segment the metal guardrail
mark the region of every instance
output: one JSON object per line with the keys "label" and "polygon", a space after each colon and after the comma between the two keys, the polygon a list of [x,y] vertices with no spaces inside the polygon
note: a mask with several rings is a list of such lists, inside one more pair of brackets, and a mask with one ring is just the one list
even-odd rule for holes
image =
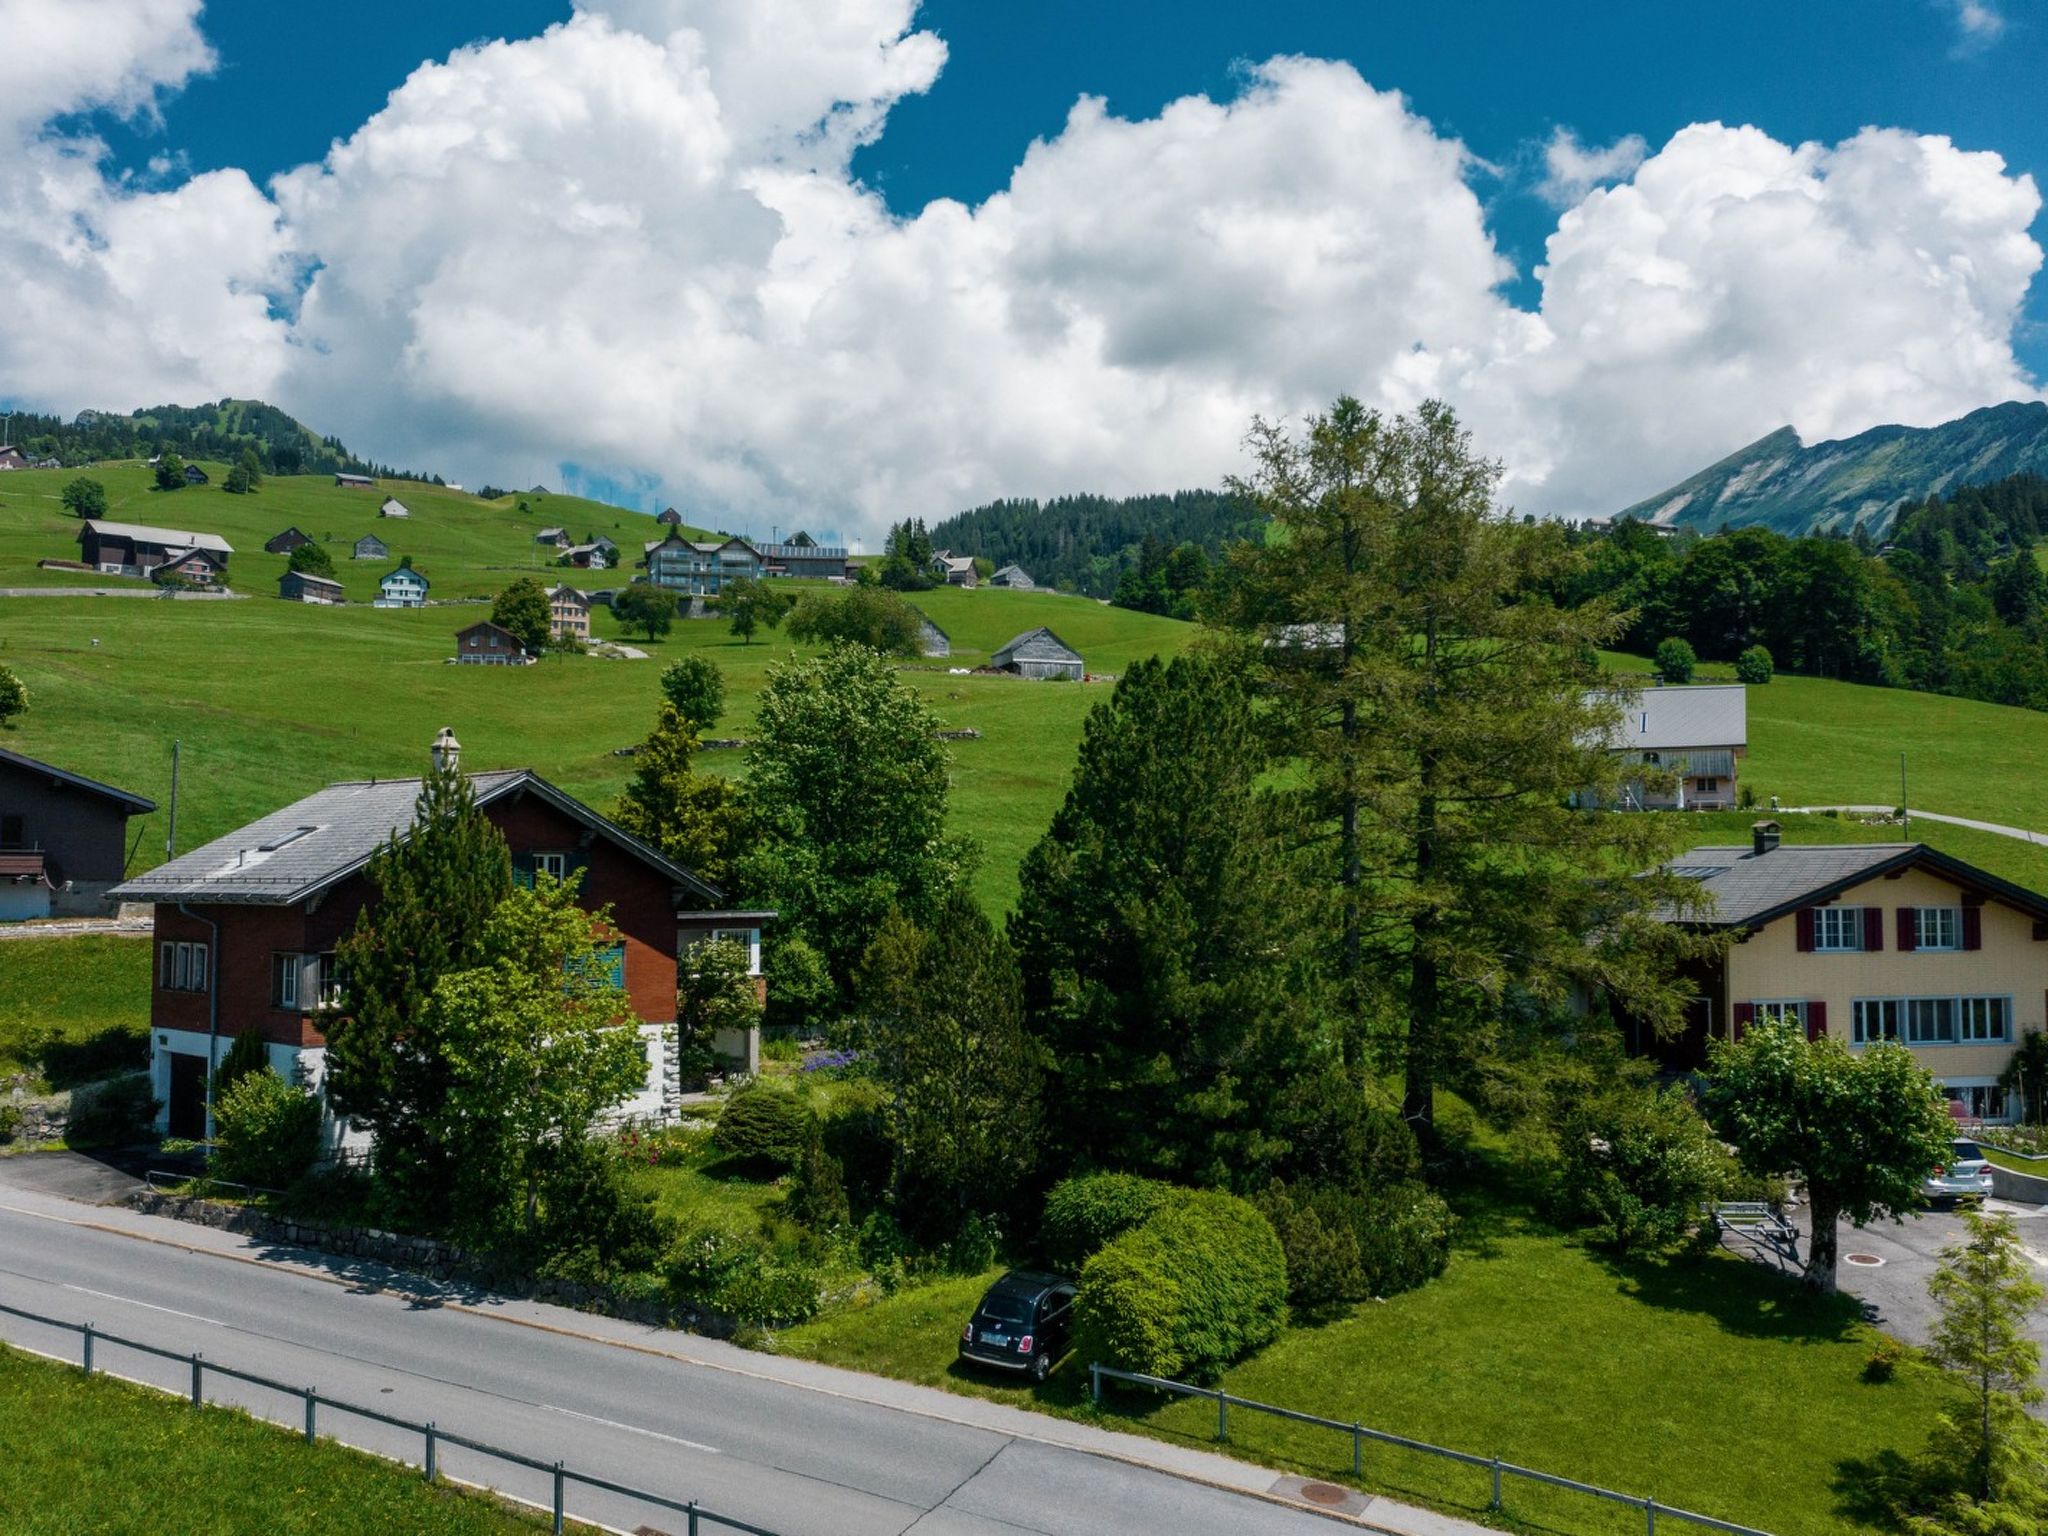
{"label": "metal guardrail", "polygon": [[1490,1457],[1454,1450],[1350,1422],[1339,1421],[1236,1396],[1223,1391],[1090,1363],[1091,1399],[1100,1406],[1104,1379],[1120,1381],[1185,1396],[1214,1399],[1217,1406],[1216,1441],[1227,1441],[1229,1408],[1234,1407],[1337,1432],[1352,1438],[1352,1475],[1362,1477],[1364,1444],[1369,1441],[1443,1458],[1491,1473],[1491,1511],[1503,1511],[1503,1479],[1514,1477],[1641,1509],[1645,1514],[1647,1536],[1655,1536],[1659,1516],[1736,1536],[1771,1536],[1767,1532],[1660,1503],[1653,1498],[1627,1494]]}
{"label": "metal guardrail", "polygon": [[0,1312],[32,1323],[82,1335],[81,1369],[89,1377],[95,1369],[95,1344],[112,1345],[190,1367],[189,1403],[195,1408],[205,1404],[205,1375],[210,1373],[303,1400],[303,1437],[310,1445],[317,1437],[318,1413],[322,1407],[423,1437],[423,1475],[430,1484],[439,1477],[438,1454],[442,1446],[454,1446],[552,1477],[552,1532],[562,1536],[568,1516],[566,1505],[568,1486],[575,1484],[685,1516],[687,1536],[716,1531],[736,1532],[743,1536],[780,1536],[769,1529],[703,1508],[695,1501],[681,1501],[569,1468],[561,1461],[548,1462],[444,1430],[431,1421],[420,1423],[321,1394],[315,1388],[297,1386],[207,1360],[199,1353],[182,1353],[100,1330],[91,1323],[78,1324],[0,1303]]}

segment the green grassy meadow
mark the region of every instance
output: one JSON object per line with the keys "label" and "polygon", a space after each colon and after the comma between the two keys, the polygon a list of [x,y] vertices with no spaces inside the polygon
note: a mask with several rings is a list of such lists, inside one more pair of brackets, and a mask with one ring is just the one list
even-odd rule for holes
{"label": "green grassy meadow", "polygon": [[0,1506],[10,1536],[67,1536],[87,1530],[105,1536],[153,1536],[157,1533],[262,1531],[284,1536],[349,1536],[361,1532],[406,1532],[421,1536],[495,1536],[548,1529],[546,1518],[443,1483],[429,1486],[417,1471],[324,1441],[309,1446],[289,1431],[223,1408],[194,1409],[170,1396],[0,1348]]}
{"label": "green grassy meadow", "polygon": [[[147,582],[38,568],[42,558],[77,560],[77,522],[61,506],[61,488],[79,474],[101,481],[108,493],[108,520],[219,534],[233,546],[228,584],[257,599],[273,599],[288,557],[264,553],[263,544],[290,525],[326,545],[350,600],[368,602],[377,596],[377,582],[406,554],[429,579],[435,599],[491,595],[521,573],[549,579],[558,574],[550,550],[531,541],[542,527],[563,526],[580,542],[587,532],[612,538],[629,566],[659,530],[652,517],[575,496],[517,493],[492,502],[422,482],[380,480],[374,490],[336,487],[331,476],[270,477],[253,495],[230,495],[220,488],[228,466],[201,461],[213,483],[166,492],[155,488],[149,466],[133,461],[84,470],[14,471],[0,478],[0,587],[130,586],[147,589]],[[374,533],[391,548],[389,560],[353,560],[351,547],[360,536]],[[380,518],[377,509],[387,496],[397,496],[411,511],[406,520]],[[573,579],[584,585],[613,580],[608,573],[577,572]]]}
{"label": "green grassy meadow", "polygon": [[146,1062],[152,942],[145,936],[84,935],[76,937],[0,940],[0,1076],[32,1070],[58,1089]]}

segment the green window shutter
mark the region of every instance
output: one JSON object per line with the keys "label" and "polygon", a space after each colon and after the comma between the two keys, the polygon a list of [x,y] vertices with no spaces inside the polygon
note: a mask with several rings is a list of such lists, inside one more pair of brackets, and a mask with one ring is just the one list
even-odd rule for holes
{"label": "green window shutter", "polygon": [[534,865],[531,853],[514,853],[511,860],[513,881],[516,886],[526,889],[532,889],[534,885]]}

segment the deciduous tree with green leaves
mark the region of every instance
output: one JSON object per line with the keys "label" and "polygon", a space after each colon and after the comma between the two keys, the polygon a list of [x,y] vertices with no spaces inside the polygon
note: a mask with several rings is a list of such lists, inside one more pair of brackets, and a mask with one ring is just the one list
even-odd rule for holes
{"label": "deciduous tree with green leaves", "polygon": [[1714,942],[1656,917],[1658,907],[1696,908],[1701,897],[1691,883],[1651,871],[1667,856],[1669,830],[1656,819],[1576,810],[1619,800],[1623,766],[1606,748],[1626,700],[1603,682],[1596,652],[1621,632],[1619,616],[1596,601],[1569,611],[1529,594],[1562,589],[1578,558],[1556,526],[1517,524],[1494,504],[1500,466],[1476,453],[1449,407],[1429,401],[1412,416],[1388,418],[1345,396],[1298,435],[1261,420],[1250,434],[1256,471],[1235,488],[1272,520],[1272,537],[1236,548],[1215,605],[1217,620],[1252,636],[1279,754],[1295,763],[1285,792],[1292,821],[1320,858],[1329,894],[1325,928],[1347,1062],[1402,1070],[1405,1117],[1428,1133],[1437,1075],[1447,1061],[1482,1050],[1511,988],[1552,1002],[1579,986],[1607,992],[1635,1014],[1675,1028],[1689,993],[1671,958]]}
{"label": "deciduous tree with green leaves", "polygon": [[663,695],[685,722],[701,735],[713,726],[724,709],[725,685],[723,675],[717,664],[708,657],[693,654],[681,657],[664,668],[660,681]]}
{"label": "deciduous tree with green leaves", "polygon": [[681,957],[675,1022],[671,1038],[679,1073],[685,1084],[702,1080],[715,1063],[714,1041],[720,1030],[744,1033],[760,1025],[763,1006],[746,947],[732,939],[710,939],[691,946]]}
{"label": "deciduous tree with green leaves", "polygon": [[699,746],[695,729],[666,701],[660,707],[656,726],[635,753],[633,775],[614,809],[614,821],[713,884],[724,886],[747,839],[747,816],[733,781],[719,775],[694,773],[693,760]]}
{"label": "deciduous tree with green leaves", "polygon": [[718,598],[719,609],[728,617],[730,632],[749,644],[759,628],[775,629],[790,605],[788,599],[760,581],[742,577],[727,583]]}
{"label": "deciduous tree with green leaves", "polygon": [[1023,962],[1029,1028],[1048,1050],[1063,1114],[1051,1130],[1068,1162],[1149,1172],[1186,1181],[1251,1188],[1277,1144],[1270,1121],[1282,1089],[1319,1049],[1314,925],[1303,920],[1307,892],[1296,877],[1277,803],[1258,787],[1268,760],[1254,718],[1250,669],[1244,655],[1204,652],[1131,665],[1110,697],[1090,710],[1070,788],[1048,831],[1025,859],[1011,937]]}
{"label": "deciduous tree with green leaves", "polygon": [[1931,1359],[1960,1373],[1968,1381],[1973,1409],[1948,1421],[1949,1436],[1963,1451],[1973,1496],[1985,1502],[2001,1498],[2002,1442],[2010,1440],[2027,1407],[2044,1400],[2038,1381],[2040,1350],[2025,1328],[2044,1294],[2010,1215],[1988,1216],[1978,1210],[1964,1210],[1965,1238],[1942,1249],[1941,1262],[1928,1287],[1940,1315],[1927,1351]]}
{"label": "deciduous tree with green leaves", "polygon": [[580,1153],[598,1119],[642,1086],[647,1066],[626,992],[608,975],[607,952],[618,939],[607,912],[589,913],[577,905],[573,885],[542,874],[531,888],[515,888],[494,909],[479,939],[475,965],[439,976],[424,1015],[425,1032],[447,1067],[447,1087],[440,1106],[424,1123],[438,1144],[448,1150],[462,1196],[456,1207],[464,1230],[484,1238],[500,1236],[513,1226],[530,1236],[538,1226],[544,1194],[556,1172],[581,1172]]}
{"label": "deciduous tree with green leaves", "polygon": [[676,613],[676,597],[669,589],[647,582],[634,582],[615,592],[611,605],[614,618],[626,629],[640,631],[651,642],[671,632]]}
{"label": "deciduous tree with green leaves", "polygon": [[293,547],[288,557],[288,570],[332,578],[335,570],[332,556],[323,544],[313,539]]}
{"label": "deciduous tree with green leaves", "polygon": [[835,594],[812,592],[800,599],[788,621],[787,632],[792,639],[806,643],[842,642],[862,645],[887,655],[913,657],[921,652],[921,626],[919,613],[897,593],[879,586],[865,587],[855,585]]}
{"label": "deciduous tree with green leaves", "polygon": [[778,932],[803,939],[825,956],[837,985],[846,992],[861,957],[893,907],[916,920],[929,917],[964,879],[973,862],[973,845],[945,835],[950,754],[936,735],[941,722],[880,655],[859,647],[838,646],[822,656],[772,663],[760,699],[744,790],[755,828],[753,845],[740,861],[740,888],[778,911]]}
{"label": "deciduous tree with green leaves", "polygon": [[422,784],[412,825],[403,837],[396,830],[365,871],[375,895],[337,950],[342,989],[339,1007],[323,1027],[328,1037],[325,1088],[336,1112],[351,1117],[375,1137],[375,1179],[398,1213],[427,1224],[443,1218],[452,1207],[453,1154],[436,1136],[451,1079],[448,1061],[431,1029],[428,1003],[441,977],[476,965],[489,919],[513,887],[509,852],[502,836],[476,805],[470,784],[455,768],[437,764]]}
{"label": "deciduous tree with green leaves", "polygon": [[1653,657],[1658,673],[1664,681],[1680,685],[1692,683],[1698,664],[1697,656],[1691,644],[1683,638],[1671,637],[1658,643]]}
{"label": "deciduous tree with green leaves", "polygon": [[61,491],[62,505],[73,515],[80,518],[97,518],[105,516],[108,508],[107,495],[103,484],[96,479],[80,476],[68,481]]}
{"label": "deciduous tree with green leaves", "polygon": [[905,1226],[935,1242],[956,1235],[973,1216],[1002,1212],[1036,1161],[1039,1118],[1040,1052],[1024,1029],[1016,956],[968,893],[956,890],[946,897],[927,927],[899,911],[888,915],[863,961],[859,993],[867,1018],[867,1040],[878,1077],[890,1092],[889,1131],[895,1150],[892,1200]]}
{"label": "deciduous tree with green leaves", "polygon": [[1923,1182],[1949,1154],[1953,1128],[1933,1079],[1902,1044],[1884,1041],[1854,1053],[1833,1037],[1809,1041],[1797,1021],[1755,1024],[1740,1042],[1712,1041],[1706,1111],[1719,1136],[1734,1146],[1743,1168],[1756,1175],[1791,1175],[1805,1182],[1812,1222],[1804,1283],[1828,1294],[1837,1289],[1838,1225],[1844,1216],[1859,1228],[1881,1218],[1898,1219],[1921,1207]]}
{"label": "deciduous tree with green leaves", "polygon": [[523,577],[516,579],[497,595],[492,607],[491,620],[512,634],[528,654],[538,655],[546,649],[551,625],[551,605],[545,588],[533,578]]}
{"label": "deciduous tree with green leaves", "polygon": [[4,665],[0,665],[0,725],[6,725],[15,717],[26,711],[29,703],[29,694],[26,686],[15,673]]}
{"label": "deciduous tree with green leaves", "polygon": [[159,457],[154,472],[154,481],[157,489],[169,491],[182,489],[185,485],[185,461],[176,453],[165,451]]}

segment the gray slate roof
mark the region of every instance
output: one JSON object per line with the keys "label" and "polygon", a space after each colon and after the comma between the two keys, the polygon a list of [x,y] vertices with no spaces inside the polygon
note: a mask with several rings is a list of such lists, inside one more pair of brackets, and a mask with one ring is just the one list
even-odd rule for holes
{"label": "gray slate roof", "polygon": [[1783,844],[1759,854],[1748,844],[1689,849],[1669,866],[1671,871],[1697,880],[1714,899],[1713,909],[1702,920],[1717,924],[1743,924],[1779,914],[1788,909],[1824,899],[1837,888],[1876,876],[1925,847],[1918,844]]}
{"label": "gray slate roof", "polygon": [[138,814],[152,812],[157,808],[155,802],[145,798],[24,755],[0,747],[0,764],[10,765],[39,776],[44,776],[68,786],[110,799],[125,807],[124,814]]}
{"label": "gray slate roof", "polygon": [[92,519],[81,525],[108,537],[164,546],[168,548],[197,549],[215,553],[233,554],[232,546],[219,535]]}
{"label": "gray slate roof", "polygon": [[1746,687],[1742,684],[1647,687],[1625,708],[1612,745],[1625,750],[1665,750],[1690,747],[1746,747]]}
{"label": "gray slate roof", "polygon": [[1018,635],[992,655],[991,665],[1001,667],[1020,653],[1028,653],[1029,659],[1038,660],[1058,659],[1081,662],[1083,658],[1047,627],[1041,626]]}
{"label": "gray slate roof", "polygon": [[[109,896],[120,901],[284,906],[306,900],[361,869],[395,831],[409,833],[422,780],[415,778],[335,783],[114,888]],[[474,773],[468,777],[480,806],[522,789],[542,797],[680,884],[716,901],[723,899],[716,889],[525,768]]]}

